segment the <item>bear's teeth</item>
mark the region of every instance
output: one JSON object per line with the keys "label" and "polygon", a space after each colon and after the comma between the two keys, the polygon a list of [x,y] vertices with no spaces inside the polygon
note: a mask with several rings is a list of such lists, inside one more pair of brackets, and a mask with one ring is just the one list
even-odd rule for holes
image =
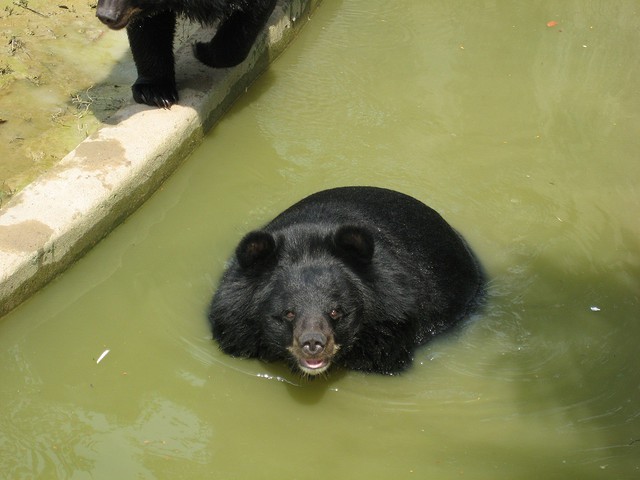
{"label": "bear's teeth", "polygon": [[302,371],[308,375],[314,376],[319,375],[325,372],[329,368],[330,362],[326,360],[320,359],[301,359],[299,362],[299,366]]}
{"label": "bear's teeth", "polygon": [[321,367],[324,363],[324,361],[323,360],[319,360],[309,359],[304,361],[306,363],[308,367],[313,368],[317,368]]}

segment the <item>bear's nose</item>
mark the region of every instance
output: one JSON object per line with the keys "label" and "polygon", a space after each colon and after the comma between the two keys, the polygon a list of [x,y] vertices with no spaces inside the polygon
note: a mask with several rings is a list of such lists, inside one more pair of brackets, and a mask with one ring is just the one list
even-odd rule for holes
{"label": "bear's nose", "polygon": [[325,335],[319,332],[308,332],[301,335],[299,341],[302,347],[302,351],[307,355],[316,355],[322,352],[326,344],[326,339]]}
{"label": "bear's nose", "polygon": [[112,12],[98,12],[97,16],[100,20],[103,23],[108,26],[109,25],[113,25],[118,20],[113,14],[112,16]]}
{"label": "bear's nose", "polygon": [[113,9],[103,8],[99,8],[96,13],[96,15],[102,23],[108,26],[116,24],[119,20],[119,16],[118,12]]}

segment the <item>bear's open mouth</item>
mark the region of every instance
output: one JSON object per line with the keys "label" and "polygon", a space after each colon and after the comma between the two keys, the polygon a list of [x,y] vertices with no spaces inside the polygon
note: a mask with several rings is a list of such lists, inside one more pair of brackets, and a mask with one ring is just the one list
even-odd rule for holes
{"label": "bear's open mouth", "polygon": [[317,375],[322,373],[327,370],[330,365],[330,360],[322,358],[317,359],[307,358],[298,358],[298,364],[299,368],[305,373],[311,375]]}

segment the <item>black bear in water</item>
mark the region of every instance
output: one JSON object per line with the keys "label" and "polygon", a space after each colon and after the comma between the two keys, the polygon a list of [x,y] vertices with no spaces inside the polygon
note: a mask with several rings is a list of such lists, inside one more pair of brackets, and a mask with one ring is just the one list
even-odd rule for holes
{"label": "black bear in water", "polygon": [[484,282],[481,268],[464,240],[436,212],[419,201],[402,193],[375,187],[342,187],[316,193],[293,205],[260,230],[248,233],[239,243],[210,306],[209,317],[214,337],[223,351],[234,356],[258,358],[267,361],[284,360],[305,374],[314,375],[324,372],[333,364],[348,369],[387,374],[400,372],[411,364],[415,348],[453,325],[472,311],[481,297]]}
{"label": "black bear in water", "polygon": [[131,49],[138,73],[138,77],[132,88],[133,97],[136,102],[166,108],[178,101],[173,50],[173,41],[177,15],[182,15],[208,25],[220,20],[217,32],[210,42],[194,44],[194,54],[203,63],[212,67],[229,67],[241,63],[247,56],[258,34],[265,25],[275,6],[277,0],[98,0],[97,17],[111,29],[120,29],[126,27]]}

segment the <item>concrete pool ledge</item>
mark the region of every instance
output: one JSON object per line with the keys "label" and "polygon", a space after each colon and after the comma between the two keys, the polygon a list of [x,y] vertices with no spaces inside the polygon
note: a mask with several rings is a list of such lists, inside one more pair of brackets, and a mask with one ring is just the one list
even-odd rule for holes
{"label": "concrete pool ledge", "polygon": [[78,259],[141,205],[182,162],[187,155],[199,144],[207,130],[218,121],[229,107],[286,47],[321,0],[281,0],[247,60],[233,69],[212,70],[198,63],[191,53],[191,44],[195,39],[212,37],[212,29],[201,29],[176,52],[176,67],[180,101],[168,111],[135,104],[127,105],[110,118],[108,123],[81,143],[55,166],[21,191],[0,209],[0,317],[13,309]]}

